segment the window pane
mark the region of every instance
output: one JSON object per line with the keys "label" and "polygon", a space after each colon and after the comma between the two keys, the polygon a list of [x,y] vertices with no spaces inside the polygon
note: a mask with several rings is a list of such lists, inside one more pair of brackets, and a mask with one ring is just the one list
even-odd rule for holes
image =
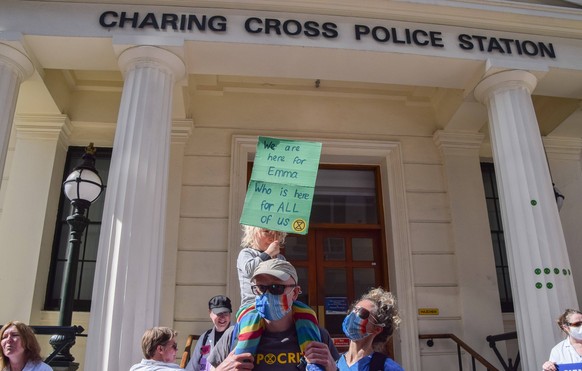
{"label": "window pane", "polygon": [[483,172],[483,183],[484,187],[485,195],[487,198],[494,196],[493,195],[492,181],[491,176],[489,172]]}
{"label": "window pane", "polygon": [[500,227],[498,223],[498,215],[497,210],[495,206],[496,202],[492,199],[487,199],[489,200],[486,200],[488,212],[490,228],[492,231],[496,231],[500,229],[499,227]]}
{"label": "window pane", "polygon": [[92,204],[91,205],[88,210],[88,217],[90,221],[97,221],[101,220],[101,217],[103,213],[104,201],[104,195],[105,191],[103,191],[100,197]]}
{"label": "window pane", "polygon": [[61,295],[61,290],[63,277],[64,267],[64,262],[57,262],[56,276],[52,284],[53,286],[53,290],[56,298],[60,299]]}
{"label": "window pane", "polygon": [[[347,277],[345,269],[329,268],[325,268],[325,280],[326,284],[325,291],[325,298],[348,298],[347,289]],[[339,313],[330,313],[326,310],[325,318],[326,328],[332,335],[337,334],[342,334],[341,326],[346,313],[337,314]]]}
{"label": "window pane", "polygon": [[503,269],[499,268],[497,268],[497,273],[498,285],[500,297],[502,302],[507,301],[507,293],[505,285],[504,277],[504,273]]}
{"label": "window pane", "polygon": [[296,269],[298,276],[299,284],[302,289],[302,293],[298,295],[298,300],[304,303],[309,303],[308,290],[308,284],[309,280],[308,273],[308,269],[304,267],[296,267]]}
{"label": "window pane", "polygon": [[91,300],[92,292],[96,263],[92,262],[86,262],[82,265],[82,269],[79,269],[79,277],[81,281],[79,290],[79,299],[84,300]]}
{"label": "window pane", "polygon": [[86,242],[80,256],[84,261],[89,260],[96,261],[99,238],[100,229],[100,225],[94,224],[90,224],[86,230]]}
{"label": "window pane", "polygon": [[354,294],[356,298],[359,297],[365,293],[371,288],[375,286],[375,272],[373,268],[353,268],[354,282]]}
{"label": "window pane", "polygon": [[68,224],[64,223],[66,224],[61,224],[60,237],[57,247],[58,249],[58,259],[61,260],[66,260],[67,249],[68,245],[69,228]]}
{"label": "window pane", "polygon": [[375,172],[371,170],[319,169],[316,182],[315,192],[310,220],[311,223],[361,224],[378,224],[376,193]]}
{"label": "window pane", "polygon": [[352,257],[353,261],[374,261],[373,239],[369,238],[352,238]]}
{"label": "window pane", "polygon": [[285,240],[284,254],[287,260],[308,260],[308,255],[307,236],[299,235],[288,235]]}
{"label": "window pane", "polygon": [[483,184],[486,196],[486,202],[488,213],[494,256],[497,274],[499,293],[502,310],[504,312],[513,312],[513,301],[510,284],[509,269],[506,253],[506,247],[504,242],[503,227],[501,221],[501,215],[499,201],[499,197],[497,191],[495,174],[493,164],[487,163],[482,163],[481,166],[483,180]]}
{"label": "window pane", "polygon": [[495,232],[491,232],[491,241],[493,244],[493,255],[495,259],[495,264],[502,263],[503,261],[501,252],[501,248],[499,245],[499,237],[498,239],[499,234]]}
{"label": "window pane", "polygon": [[346,257],[345,239],[341,238],[325,238],[323,248],[324,249],[323,254],[325,261],[344,261]]}
{"label": "window pane", "polygon": [[327,283],[325,289],[325,297],[336,297],[347,296],[347,282],[346,273],[345,269],[327,268],[325,270],[325,282]]}

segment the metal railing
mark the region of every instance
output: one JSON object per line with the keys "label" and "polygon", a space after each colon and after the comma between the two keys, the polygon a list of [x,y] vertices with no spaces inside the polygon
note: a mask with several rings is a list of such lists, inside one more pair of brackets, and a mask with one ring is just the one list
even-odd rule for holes
{"label": "metal railing", "polygon": [[457,355],[458,359],[459,369],[461,371],[463,370],[462,354],[461,349],[462,349],[471,356],[472,371],[476,371],[476,360],[482,365],[489,371],[500,371],[495,367],[468,345],[456,336],[450,333],[448,334],[429,334],[419,335],[419,339],[423,340],[427,340],[427,345],[431,348],[434,344],[434,339],[449,339],[453,341],[457,344]]}
{"label": "metal railing", "polygon": [[70,354],[69,349],[75,344],[77,336],[87,336],[81,333],[85,330],[82,326],[30,326],[37,335],[52,335],[50,342],[53,347],[53,352],[46,358],[44,362],[54,367],[60,363],[70,363],[74,361],[74,359]]}
{"label": "metal railing", "polygon": [[496,342],[500,341],[504,341],[517,339],[517,331],[512,331],[514,332],[510,332],[497,335],[490,335],[485,338],[489,343],[489,345],[493,350],[503,367],[505,371],[517,371],[519,366],[520,360],[520,354],[518,350],[515,360],[515,364],[512,363],[512,359],[508,357],[508,363],[506,363],[496,346]]}

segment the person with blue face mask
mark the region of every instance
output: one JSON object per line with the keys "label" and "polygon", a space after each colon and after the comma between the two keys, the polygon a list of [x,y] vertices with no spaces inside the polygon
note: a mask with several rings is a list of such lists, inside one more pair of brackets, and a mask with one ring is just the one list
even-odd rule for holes
{"label": "person with blue face mask", "polygon": [[251,289],[254,295],[254,304],[242,307],[237,314],[237,325],[227,330],[208,357],[208,362],[218,371],[243,370],[268,371],[272,370],[283,371],[300,371],[305,370],[336,371],[336,361],[339,355],[328,332],[324,329],[318,326],[315,314],[311,308],[297,299],[301,291],[296,270],[290,262],[278,259],[270,259],[259,263],[251,278]]}
{"label": "person with blue face mask", "polygon": [[557,323],[561,331],[563,331],[567,336],[567,338],[556,345],[551,351],[549,359],[542,365],[543,371],[554,371],[558,370],[557,365],[564,364],[573,364],[582,363],[582,312],[574,309],[567,309],[559,318]]}
{"label": "person with blue face mask", "polygon": [[342,323],[343,332],[350,339],[348,351],[341,356],[337,363],[338,369],[342,371],[403,371],[402,367],[396,362],[380,352],[374,350],[383,348],[400,322],[396,306],[396,299],[391,293],[379,288],[374,288],[360,298],[353,306]]}

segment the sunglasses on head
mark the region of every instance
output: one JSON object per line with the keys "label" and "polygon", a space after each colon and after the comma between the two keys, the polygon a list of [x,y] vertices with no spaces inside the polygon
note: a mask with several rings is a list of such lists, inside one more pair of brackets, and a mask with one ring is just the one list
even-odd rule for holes
{"label": "sunglasses on head", "polygon": [[282,295],[287,287],[295,287],[298,285],[292,284],[293,285],[276,284],[272,284],[270,285],[253,285],[251,286],[252,292],[256,295],[262,295],[268,292],[274,295]]}
{"label": "sunglasses on head", "polygon": [[353,307],[352,312],[362,319],[367,319],[371,317],[374,321],[375,322],[374,324],[381,327],[385,327],[383,323],[379,323],[378,319],[367,309],[362,307]]}
{"label": "sunglasses on head", "polygon": [[577,321],[579,322],[569,323],[568,322],[568,326],[573,327],[578,327],[582,326],[582,321]]}

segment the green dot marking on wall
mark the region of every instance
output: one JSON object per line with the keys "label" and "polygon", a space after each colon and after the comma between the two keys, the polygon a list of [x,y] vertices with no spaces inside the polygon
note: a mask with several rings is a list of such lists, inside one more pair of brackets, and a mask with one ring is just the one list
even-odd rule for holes
{"label": "green dot marking on wall", "polygon": [[560,272],[561,271],[557,268],[554,268],[554,272],[555,274],[559,274]]}
{"label": "green dot marking on wall", "polygon": [[568,273],[566,269],[563,269],[562,271],[563,275],[567,275]]}
{"label": "green dot marking on wall", "polygon": [[538,289],[540,289],[544,286],[539,282],[538,281],[535,285],[535,287]]}
{"label": "green dot marking on wall", "polygon": [[546,285],[548,289],[552,289],[553,288],[553,284],[551,283],[547,283]]}
{"label": "green dot marking on wall", "polygon": [[535,200],[531,200],[531,204],[532,206],[536,206],[537,205],[537,201]]}
{"label": "green dot marking on wall", "polygon": [[542,271],[540,268],[536,268],[534,271],[536,275],[540,275]]}
{"label": "green dot marking on wall", "polygon": [[544,271],[545,274],[550,274],[551,272],[552,271],[548,268],[545,268]]}

